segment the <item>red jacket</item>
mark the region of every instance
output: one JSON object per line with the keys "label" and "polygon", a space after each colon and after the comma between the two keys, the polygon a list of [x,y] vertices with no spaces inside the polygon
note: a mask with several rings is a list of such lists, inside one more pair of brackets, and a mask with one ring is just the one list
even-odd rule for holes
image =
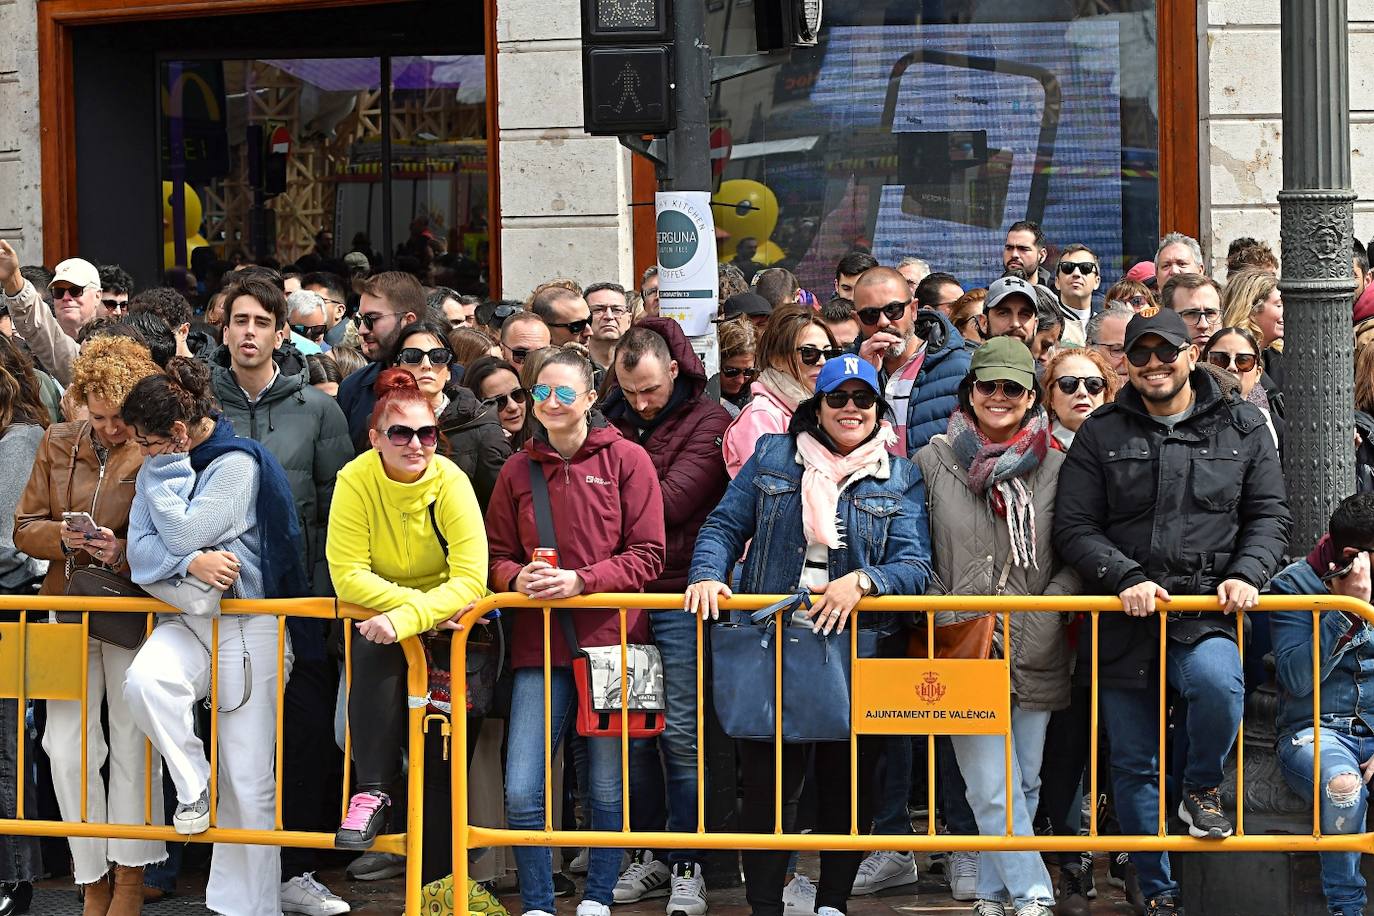
{"label": "red jacket", "polygon": [[703,395],[707,380],[704,368],[676,320],[659,318],[641,318],[636,324],[663,335],[680,370],[674,400],[681,399],[660,422],[645,431],[635,419],[620,390],[613,365],[608,371],[603,413],[627,438],[638,442],[646,449],[656,469],[663,498],[665,522],[668,529],[667,549],[663,573],[644,590],[650,592],[684,592],[697,536],[706,519],[723,496],[729,481],[722,450],[723,435],[732,418],[720,403]]}
{"label": "red jacket", "polygon": [[[661,573],[664,561],[665,535],[662,497],[653,465],[645,451],[603,423],[590,429],[586,441],[570,462],[563,459],[544,439],[532,438],[502,466],[486,515],[490,557],[491,588],[495,591],[512,591],[514,580],[539,545],[529,479],[530,472],[544,473],[548,486],[561,568],[578,571],[587,592],[640,592]],[[511,657],[514,667],[542,667],[542,613],[534,609],[517,609]],[[619,615],[616,609],[571,611],[581,646],[619,645]],[[554,666],[570,665],[570,655],[556,618],[550,625],[551,660]],[[647,616],[635,608],[627,616],[629,643],[650,642]]]}

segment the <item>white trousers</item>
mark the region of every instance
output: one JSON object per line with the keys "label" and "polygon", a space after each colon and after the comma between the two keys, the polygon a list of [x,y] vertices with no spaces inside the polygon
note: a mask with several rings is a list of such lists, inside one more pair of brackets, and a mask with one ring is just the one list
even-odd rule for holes
{"label": "white trousers", "polygon": [[[144,735],[134,720],[121,688],[135,652],[88,638],[87,659],[86,781],[87,785],[86,822],[94,823],[144,824],[148,783],[145,777],[146,749]],[[50,759],[54,789],[63,819],[70,822],[81,821],[81,703],[73,701],[49,701],[42,745]],[[110,862],[129,867],[145,866],[166,859],[165,843],[159,841],[89,838],[69,838],[76,884],[91,884],[107,874]],[[161,765],[159,756],[152,754],[152,824],[164,825]],[[109,741],[102,726],[101,707],[108,701]],[[100,771],[109,757],[108,791]]]}
{"label": "white trousers", "polygon": [[[218,656],[218,706],[231,712],[217,712],[218,760],[217,827],[272,830],[275,816],[275,749],[277,686],[277,620],[270,616],[225,616],[220,618]],[[193,730],[193,706],[210,693],[210,660],[206,648],[212,644],[212,620],[179,616],[161,619],[127,671],[124,693],[134,717],[165,761],[182,804],[194,803],[209,784],[210,772],[204,744]],[[207,908],[224,916],[276,916],[280,914],[280,847],[216,844],[206,894]],[[239,706],[245,695],[245,675],[251,672],[249,701]],[[288,640],[284,676],[289,677],[292,657]],[[250,662],[245,666],[245,644]]]}

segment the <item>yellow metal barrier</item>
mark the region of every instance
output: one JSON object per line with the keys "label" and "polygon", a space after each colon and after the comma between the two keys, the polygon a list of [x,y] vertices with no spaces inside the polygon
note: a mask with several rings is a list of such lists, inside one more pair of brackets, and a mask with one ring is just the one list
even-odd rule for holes
{"label": "yellow metal barrier", "polygon": [[[0,611],[18,612],[19,621],[0,623],[0,698],[17,700],[21,708],[28,699],[76,700],[82,703],[81,816],[79,823],[25,818],[24,781],[18,782],[15,819],[0,819],[0,834],[243,844],[311,848],[334,848],[334,834],[283,830],[282,814],[284,669],[287,617],[345,621],[345,681],[351,690],[352,677],[348,635],[352,622],[373,616],[371,611],[325,598],[270,600],[224,600],[223,615],[261,615],[277,617],[276,767],[275,830],[228,829],[216,826],[217,796],[218,651],[211,654],[210,739],[210,829],[193,836],[180,835],[169,825],[152,825],[151,744],[145,737],[145,811],[143,824],[94,823],[86,820],[86,717],[100,712],[87,709],[87,658],[90,611],[147,614],[150,633],[157,613],[177,613],[176,609],[152,600],[119,598],[0,596]],[[424,755],[423,748],[424,703],[428,688],[427,667],[418,638],[401,642],[408,666],[408,789],[410,801],[405,832],[379,836],[371,850],[402,855],[407,861],[405,888],[406,914],[420,914]],[[345,728],[343,810],[348,808],[351,736]],[[48,611],[83,611],[81,623],[47,623]],[[25,744],[21,714],[17,769],[21,773],[25,765]],[[218,645],[219,619],[213,623],[214,643]]]}
{"label": "yellow metal barrier", "polygon": [[[1374,607],[1354,599],[1337,596],[1263,596],[1255,610],[1310,612],[1313,623],[1314,800],[1311,835],[1246,835],[1244,828],[1244,715],[1236,742],[1237,766],[1235,835],[1220,841],[1167,833],[1165,751],[1167,615],[1159,613],[1159,820],[1156,835],[1099,835],[1097,806],[1098,736],[1097,639],[1100,614],[1122,612],[1117,597],[1067,597],[1001,596],[891,597],[863,599],[855,612],[926,613],[930,655],[934,657],[934,613],[943,611],[1000,613],[1007,635],[1017,614],[1078,612],[1090,615],[1092,638],[1090,789],[1093,800],[1089,836],[1011,836],[1011,746],[1009,720],[990,707],[983,718],[999,725],[994,733],[1005,734],[1008,789],[1007,833],[1000,835],[937,835],[935,827],[935,743],[928,746],[928,813],[925,835],[888,836],[863,833],[857,821],[857,744],[851,732],[851,829],[849,834],[783,834],[781,821],[782,743],[775,741],[775,821],[773,833],[707,833],[705,822],[703,647],[707,625],[697,620],[697,831],[634,833],[629,829],[629,746],[622,709],[622,829],[618,831],[553,830],[548,802],[552,736],[545,734],[545,827],[542,831],[481,827],[469,823],[466,755],[456,752],[451,759],[455,888],[465,887],[469,849],[505,845],[652,848],[891,851],[1030,851],[1349,852],[1374,853],[1374,832],[1324,836],[1321,831],[1320,612],[1348,611],[1374,626]],[[620,610],[622,658],[622,697],[626,695],[626,609],[662,610],[683,608],[682,594],[597,594],[547,604],[511,592],[484,598],[461,617],[464,627],[454,635],[452,652],[453,696],[464,695],[466,640],[476,621],[495,608],[542,610],[544,644],[544,723],[550,722],[549,640],[551,608]],[[959,678],[959,666],[992,665],[1009,673],[1011,661],[852,659],[851,729],[874,700],[864,677],[909,677],[920,668],[950,677],[945,689],[968,690],[972,678]],[[1218,602],[1212,597],[1176,596],[1163,609],[1173,612],[1218,611]],[[755,611],[785,599],[780,595],[722,598],[721,609]],[[866,733],[950,734],[947,722],[905,730],[883,726]],[[452,723],[455,748],[467,746],[467,718],[459,714]],[[779,658],[774,710],[782,713],[781,640],[773,640]],[[1236,627],[1244,627],[1244,613],[1236,614]],[[1005,689],[1008,681],[999,677],[994,683]],[[1242,667],[1245,641],[1239,640]],[[920,722],[914,714],[904,721]]]}

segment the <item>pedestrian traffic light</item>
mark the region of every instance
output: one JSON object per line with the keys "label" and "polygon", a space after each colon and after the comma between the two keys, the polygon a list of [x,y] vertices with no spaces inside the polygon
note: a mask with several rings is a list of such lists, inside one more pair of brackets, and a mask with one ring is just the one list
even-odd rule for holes
{"label": "pedestrian traffic light", "polygon": [[762,52],[786,49],[795,46],[812,46],[817,43],[822,13],[822,0],[755,0],[754,6],[756,41],[758,50]]}
{"label": "pedestrian traffic light", "polygon": [[672,0],[582,0],[584,130],[592,135],[665,134],[675,125],[672,55]]}

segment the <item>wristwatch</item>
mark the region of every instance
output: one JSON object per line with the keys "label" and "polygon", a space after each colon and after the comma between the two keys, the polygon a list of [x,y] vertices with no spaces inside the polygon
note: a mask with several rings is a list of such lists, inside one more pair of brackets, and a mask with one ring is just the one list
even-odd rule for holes
{"label": "wristwatch", "polygon": [[859,570],[855,573],[863,595],[870,596],[874,594],[876,589],[872,580],[863,570]]}

